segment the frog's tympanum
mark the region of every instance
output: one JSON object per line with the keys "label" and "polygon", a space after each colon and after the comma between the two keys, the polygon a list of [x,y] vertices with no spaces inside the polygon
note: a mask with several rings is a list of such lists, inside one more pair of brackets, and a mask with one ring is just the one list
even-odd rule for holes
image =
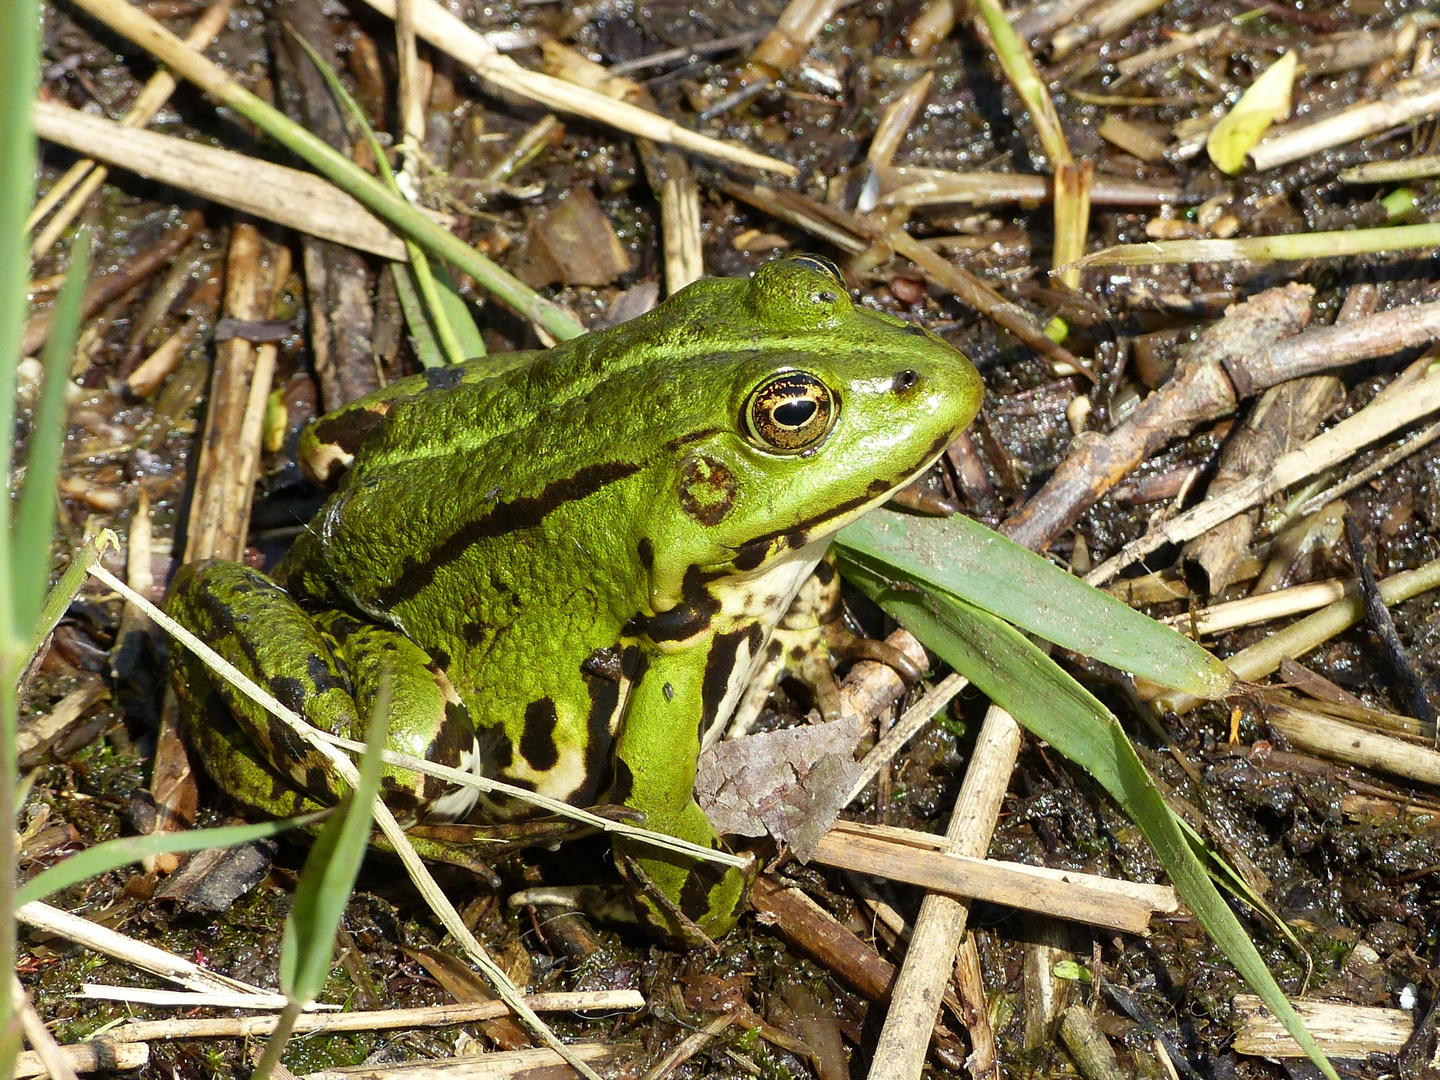
{"label": "frog's tympanum", "polygon": [[[777,623],[837,532],[929,467],[978,410],[982,386],[970,362],[938,336],[896,318],[853,306],[840,276],[825,260],[805,256],[769,262],[750,279],[702,279],[641,318],[543,351],[481,360],[408,378],[315,422],[301,444],[312,473],[339,486],[272,576],[224,560],[187,564],[173,578],[167,609],[319,729],[361,739],[382,668],[392,670],[391,748],[517,784],[578,805],[619,804],[642,815],[645,826],[712,847],[721,843],[692,796],[701,734],[732,714]],[[279,815],[334,800],[343,786],[294,736],[181,652],[174,678],[194,744],[220,787],[248,806]],[[748,875],[622,839],[613,845],[638,919],[671,940],[722,934],[737,920]],[[386,776],[384,796],[403,824],[456,820],[476,810],[474,794],[396,768]]]}

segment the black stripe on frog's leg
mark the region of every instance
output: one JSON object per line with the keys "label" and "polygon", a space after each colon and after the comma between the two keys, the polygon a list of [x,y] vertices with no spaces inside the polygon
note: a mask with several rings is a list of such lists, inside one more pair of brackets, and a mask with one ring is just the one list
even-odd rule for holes
{"label": "black stripe on frog's leg", "polygon": [[710,896],[729,869],[721,864],[695,861],[688,873],[678,899],[681,912],[690,920],[698,922],[711,913]]}
{"label": "black stripe on frog's leg", "polygon": [[378,590],[375,599],[380,606],[389,608],[410,600],[430,585],[439,571],[463,556],[468,549],[481,540],[501,536],[540,525],[548,514],[560,506],[585,499],[613,483],[626,479],[640,470],[638,465],[625,462],[609,462],[586,466],[567,478],[553,482],[537,495],[493,504],[479,516],[467,522],[427,553],[406,561],[396,580],[391,584]]}
{"label": "black stripe on frog's leg", "polygon": [[716,720],[720,706],[730,688],[737,664],[739,649],[742,642],[748,641],[748,659],[753,659],[759,650],[764,633],[757,623],[737,630],[715,636],[706,659],[701,691],[702,707],[698,730],[701,738]]}
{"label": "black stripe on frog's leg", "polygon": [[521,755],[533,770],[541,772],[554,768],[559,759],[559,750],[554,737],[558,720],[556,708],[552,699],[545,697],[532,702],[526,707],[524,725],[519,745]]}

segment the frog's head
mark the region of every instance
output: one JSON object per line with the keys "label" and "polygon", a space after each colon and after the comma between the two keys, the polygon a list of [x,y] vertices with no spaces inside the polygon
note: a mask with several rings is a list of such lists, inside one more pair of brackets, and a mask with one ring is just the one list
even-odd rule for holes
{"label": "frog's head", "polygon": [[677,431],[665,444],[673,459],[669,464],[670,496],[658,500],[646,531],[653,553],[651,600],[656,611],[667,611],[684,600],[687,573],[757,575],[805,548],[808,552],[928,468],[977,413],[983,390],[977,371],[961,353],[934,334],[892,316],[854,307],[839,272],[825,259],[803,256],[770,262],[748,281],[703,281],[670,301],[670,326],[689,338],[690,348],[670,351],[672,385],[667,393]]}

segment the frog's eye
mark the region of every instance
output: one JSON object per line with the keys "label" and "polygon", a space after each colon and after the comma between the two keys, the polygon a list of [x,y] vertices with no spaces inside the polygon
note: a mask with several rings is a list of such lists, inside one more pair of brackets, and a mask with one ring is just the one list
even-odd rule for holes
{"label": "frog's eye", "polygon": [[797,264],[821,271],[833,279],[836,284],[842,288],[847,288],[845,280],[838,266],[832,261],[822,256],[807,253],[794,256],[791,261]]}
{"label": "frog's eye", "polygon": [[838,410],[838,402],[828,387],[817,377],[807,372],[795,371],[775,376],[753,391],[745,406],[744,418],[746,431],[751,441],[762,449],[787,453],[801,452],[817,445],[831,432]]}

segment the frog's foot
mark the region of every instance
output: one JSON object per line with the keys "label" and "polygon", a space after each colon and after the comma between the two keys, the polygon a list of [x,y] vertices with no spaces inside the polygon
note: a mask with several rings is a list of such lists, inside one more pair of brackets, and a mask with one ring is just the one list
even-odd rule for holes
{"label": "frog's foot", "polygon": [[[715,939],[729,930],[740,914],[756,869],[753,861],[743,870],[712,863],[693,863],[678,903],[670,898],[666,887],[648,873],[644,862],[654,867],[654,859],[635,859],[617,845],[616,864],[625,880],[624,884],[540,887],[522,890],[508,896],[507,903],[512,909],[530,905],[549,906],[582,913],[607,926],[642,929],[654,938],[676,947],[716,949]],[[686,913],[687,906],[696,910],[695,916]]]}
{"label": "frog's foot", "polygon": [[[772,634],[762,660],[734,712],[726,734],[730,739],[748,733],[762,712],[775,686],[787,675],[809,688],[824,721],[834,721],[842,715],[840,688],[835,672],[836,663],[869,660],[889,666],[910,686],[917,685],[925,673],[903,652],[883,642],[853,631],[840,591],[839,579],[832,556],[827,556],[816,568]],[[707,746],[718,740],[718,730],[705,733]]]}

